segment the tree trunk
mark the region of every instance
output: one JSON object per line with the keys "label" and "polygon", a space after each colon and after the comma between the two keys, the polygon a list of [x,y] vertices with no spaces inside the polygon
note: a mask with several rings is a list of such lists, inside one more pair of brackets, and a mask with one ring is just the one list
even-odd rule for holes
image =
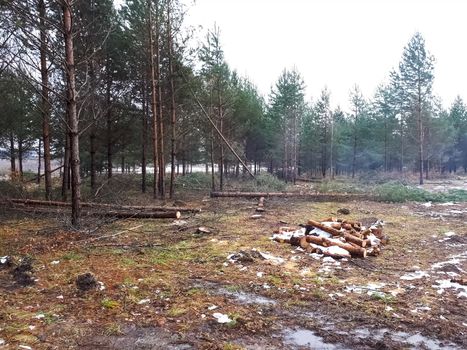
{"label": "tree trunk", "polygon": [[171,20],[170,15],[171,1],[169,0],[167,6],[167,33],[169,56],[169,70],[170,92],[170,99],[171,121],[171,170],[170,185],[169,196],[172,200],[174,192],[175,168],[175,155],[176,123],[175,98],[175,93],[173,71],[173,40],[171,28]]}
{"label": "tree trunk", "polygon": [[141,166],[142,178],[141,187],[142,193],[146,193],[146,177],[147,155],[147,136],[148,130],[147,117],[146,82],[143,75],[142,84],[142,124],[141,157]]}
{"label": "tree trunk", "polygon": [[42,131],[44,154],[45,190],[45,198],[50,201],[51,198],[52,187],[51,166],[50,134],[50,112],[49,87],[47,61],[48,46],[47,39],[48,37],[46,27],[46,9],[44,0],[39,0],[38,3],[39,21],[40,41],[40,60],[41,82],[41,106],[40,108],[42,116]]}
{"label": "tree trunk", "polygon": [[419,184],[423,186],[424,180],[423,178],[424,166],[423,162],[424,158],[423,145],[424,139],[424,135],[422,119],[421,104],[421,98],[420,83],[419,85],[418,98],[417,111],[419,140],[418,139],[419,145],[419,150],[418,148],[419,158]]}
{"label": "tree trunk", "polygon": [[215,191],[215,178],[214,159],[214,137],[212,129],[211,131],[211,135],[210,152],[211,170],[211,187],[212,191]]}
{"label": "tree trunk", "polygon": [[[109,180],[112,177],[113,173],[112,150],[112,117],[111,94],[111,87],[112,83],[110,75],[110,69],[109,65],[107,68],[107,75],[106,98],[106,108],[107,106],[106,115],[106,128],[107,150],[107,176]],[[108,65],[111,63],[107,63]]]}
{"label": "tree trunk", "polygon": [[14,149],[14,138],[13,133],[10,133],[10,164],[11,176],[12,178],[15,176],[16,170],[15,147]]}
{"label": "tree trunk", "polygon": [[158,197],[158,190],[159,186],[158,177],[159,156],[158,143],[158,126],[157,115],[156,102],[157,98],[156,95],[157,93],[156,88],[155,73],[154,50],[153,30],[152,17],[152,11],[151,0],[148,1],[149,15],[149,24],[148,22],[149,40],[150,64],[151,97],[152,126],[152,138],[154,170],[154,178],[153,197],[156,198]]}
{"label": "tree trunk", "polygon": [[358,113],[358,109],[357,107],[355,111],[354,128],[353,148],[352,168],[352,178],[356,177],[355,176],[356,166],[356,159],[357,139],[357,131]]}
{"label": "tree trunk", "polygon": [[18,141],[18,165],[19,175],[20,181],[23,181],[23,142],[20,138]]}
{"label": "tree trunk", "polygon": [[96,82],[94,60],[94,56],[90,59],[89,68],[89,74],[91,87],[90,110],[91,118],[90,137],[90,185],[93,190],[96,188],[96,163],[95,159],[96,151],[96,147],[95,143],[96,137],[96,125],[95,127],[96,119],[96,105],[95,107],[96,100],[95,96],[96,92]]}
{"label": "tree trunk", "polygon": [[37,180],[37,184],[40,184],[41,180],[41,154],[42,140],[43,139],[39,138],[38,155],[38,163]]}
{"label": "tree trunk", "polygon": [[[68,187],[69,182],[69,178],[70,170],[69,172],[70,164],[70,146],[68,130],[68,126],[66,124],[65,126],[65,148],[64,152],[63,169],[62,190],[62,199],[63,201],[67,201],[67,194],[69,186]],[[66,119],[68,120],[68,111]]]}
{"label": "tree trunk", "polygon": [[157,105],[158,113],[157,111],[158,130],[159,134],[158,138],[159,164],[159,193],[161,198],[164,199],[165,197],[165,168],[164,145],[164,133],[162,115],[162,105],[161,84],[160,61],[160,55],[159,40],[160,38],[159,3],[160,2],[156,1],[156,11],[155,52],[156,57],[155,68],[155,80],[157,84]]}
{"label": "tree trunk", "polygon": [[70,156],[71,160],[71,175],[72,179],[71,183],[72,197],[72,225],[76,227],[80,226],[80,202],[81,198],[80,187],[81,180],[80,175],[79,138],[79,131],[77,110],[76,101],[75,74],[74,55],[72,25],[72,10],[71,8],[72,0],[64,0],[63,5],[63,28],[65,43],[65,54],[67,85],[67,99],[68,121],[70,140],[71,152]]}

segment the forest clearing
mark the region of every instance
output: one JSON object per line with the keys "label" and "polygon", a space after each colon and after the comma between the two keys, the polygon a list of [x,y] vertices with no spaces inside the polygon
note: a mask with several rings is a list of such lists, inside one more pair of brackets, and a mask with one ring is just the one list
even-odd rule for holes
{"label": "forest clearing", "polygon": [[249,350],[318,349],[467,349],[467,130],[465,22],[466,1],[316,0],[0,0],[0,350],[85,349],[131,350],[156,349]]}
{"label": "forest clearing", "polygon": [[[318,201],[293,196],[263,198],[260,212],[257,198],[211,198],[208,193],[184,189],[180,200],[158,203],[170,209],[173,205],[197,209],[182,212],[180,218],[160,219],[86,217],[87,226],[77,232],[67,225],[69,214],[21,212],[3,205],[0,229],[1,338],[7,348],[60,349],[259,349],[403,349],[407,348],[462,349],[467,346],[466,329],[467,265],[466,244],[467,202],[420,202],[390,203],[341,197],[338,202],[322,198]],[[275,231],[284,226],[295,228],[311,219],[323,219],[331,216],[371,223],[378,219],[384,222],[384,233],[389,239],[379,255],[363,258],[335,259],[272,240]],[[310,191],[320,183],[297,182],[286,189],[293,193]],[[427,186],[465,186],[467,178],[452,181],[438,180]],[[33,266],[25,277],[15,271],[24,259]],[[127,193],[125,203],[146,203],[141,195]],[[90,272],[95,280],[77,285],[77,277]]]}

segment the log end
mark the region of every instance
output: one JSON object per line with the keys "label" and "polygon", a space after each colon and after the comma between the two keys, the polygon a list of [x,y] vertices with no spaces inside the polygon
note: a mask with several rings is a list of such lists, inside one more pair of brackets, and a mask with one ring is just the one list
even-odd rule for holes
{"label": "log end", "polygon": [[177,220],[178,219],[181,217],[181,213],[182,212],[179,211],[175,212],[175,216]]}

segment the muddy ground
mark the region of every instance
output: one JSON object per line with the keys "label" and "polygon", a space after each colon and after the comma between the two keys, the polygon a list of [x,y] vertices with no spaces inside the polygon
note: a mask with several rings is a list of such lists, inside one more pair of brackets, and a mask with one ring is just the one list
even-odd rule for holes
{"label": "muddy ground", "polygon": [[[187,201],[187,205],[202,208],[202,213],[185,216],[180,220],[121,220],[78,231],[63,228],[61,218],[29,217],[5,211],[0,216],[0,256],[10,256],[14,260],[0,259],[0,349],[350,349],[463,349],[467,348],[467,269],[467,204],[388,204],[375,202],[317,203],[291,199],[266,199],[264,217],[255,220],[250,218],[255,212],[256,201],[243,199],[214,199],[198,196]],[[270,240],[273,231],[287,222],[290,227],[314,219],[337,216],[337,210],[343,207],[350,209],[349,219],[372,221],[376,218],[386,221],[384,229],[390,240],[380,256],[363,259],[335,260],[308,254],[293,247]],[[79,291],[75,283],[77,276],[91,272],[97,279],[96,287],[88,291]],[[199,226],[207,227],[210,233],[196,233]]]}

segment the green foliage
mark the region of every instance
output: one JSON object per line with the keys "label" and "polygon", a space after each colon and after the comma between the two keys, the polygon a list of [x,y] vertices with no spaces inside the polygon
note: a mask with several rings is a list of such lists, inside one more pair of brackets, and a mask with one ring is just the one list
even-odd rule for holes
{"label": "green foliage", "polygon": [[462,202],[467,201],[467,191],[463,190],[451,190],[445,193],[434,193],[421,189],[405,185],[399,182],[389,182],[389,183],[375,187],[374,193],[383,201],[394,202],[405,202],[409,201],[424,202],[432,201],[433,202],[446,202],[455,201]]}
{"label": "green foliage", "polygon": [[193,173],[182,176],[177,176],[175,180],[175,185],[177,189],[211,189],[211,173],[206,174],[205,172],[196,172],[198,173]]}
{"label": "green foliage", "polygon": [[342,182],[330,180],[325,180],[315,185],[314,188],[317,191],[323,193],[364,193],[365,189],[359,184],[354,183]]}
{"label": "green foliage", "polygon": [[269,191],[273,190],[276,191],[281,191],[285,190],[286,186],[286,183],[275,176],[268,173],[262,173],[258,175],[256,175],[255,182],[255,187],[256,191]]}

